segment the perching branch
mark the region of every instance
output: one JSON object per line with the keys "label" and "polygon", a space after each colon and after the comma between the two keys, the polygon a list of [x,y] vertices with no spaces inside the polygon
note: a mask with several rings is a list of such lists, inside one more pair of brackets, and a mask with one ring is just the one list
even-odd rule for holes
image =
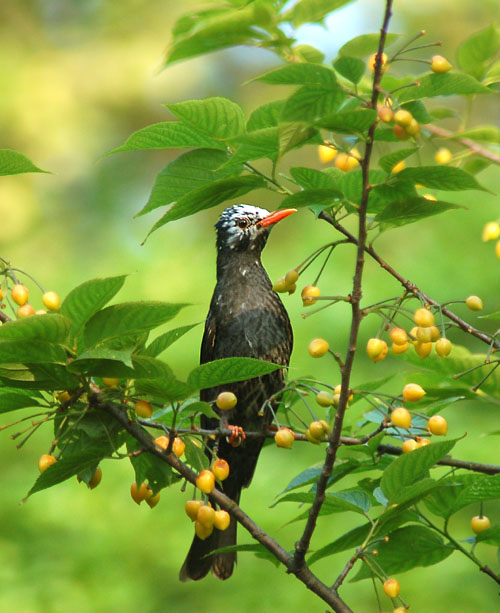
{"label": "perching branch", "polygon": [[[338,613],[353,613],[349,606],[340,598],[336,592],[318,579],[307,566],[303,565],[299,568],[295,566],[293,558],[281,545],[261,529],[235,502],[220,491],[215,488],[210,495],[214,502],[231,514],[251,535],[256,540],[272,553],[276,558],[310,590],[318,596]],[[88,398],[91,404],[106,412],[120,423],[124,429],[140,443],[146,450],[170,465],[192,484],[196,483],[196,474],[173,454],[167,450],[163,451],[155,444],[151,436],[136,422],[130,420],[124,410],[109,402],[100,402],[100,394],[95,394]]]}

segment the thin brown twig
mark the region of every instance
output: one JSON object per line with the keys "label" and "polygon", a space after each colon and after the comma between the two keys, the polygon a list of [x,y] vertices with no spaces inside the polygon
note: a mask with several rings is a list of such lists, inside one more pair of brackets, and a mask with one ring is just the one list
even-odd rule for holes
{"label": "thin brown twig", "polygon": [[[362,294],[362,282],[364,266],[364,256],[367,237],[367,208],[369,193],[369,172],[376,122],[374,122],[368,131],[364,156],[361,162],[362,180],[362,196],[358,214],[358,237],[356,261],[351,302],[352,317],[348,350],[342,371],[341,392],[334,423],[333,429],[330,435],[322,471],[317,481],[315,498],[309,512],[305,527],[301,537],[296,544],[293,560],[295,570],[305,568],[305,556],[309,548],[311,540],[321,508],[325,499],[325,492],[334,467],[337,451],[340,445],[341,434],[349,393],[349,383],[355,355],[357,339],[362,316],[360,305]],[[371,101],[371,108],[376,109],[379,93],[380,82],[382,75],[382,57],[389,23],[392,13],[392,0],[386,0],[385,11],[375,62]]]}
{"label": "thin brown twig", "polygon": [[425,124],[423,127],[437,136],[444,138],[450,138],[462,144],[472,151],[472,152],[482,156],[497,164],[500,164],[500,155],[496,154],[488,149],[480,145],[474,141],[466,137],[461,137],[459,134],[457,135],[450,131],[432,124]]}

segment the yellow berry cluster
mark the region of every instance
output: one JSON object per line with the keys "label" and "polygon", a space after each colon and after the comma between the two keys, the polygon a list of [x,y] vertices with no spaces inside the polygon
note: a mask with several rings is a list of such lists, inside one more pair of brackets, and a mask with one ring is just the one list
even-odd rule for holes
{"label": "yellow berry cluster", "polygon": [[[42,294],[42,302],[45,307],[46,308],[37,310],[28,302],[30,293],[28,288],[24,285],[17,282],[12,288],[10,292],[10,296],[13,302],[18,305],[16,314],[18,318],[25,318],[36,314],[39,315],[43,315],[47,313],[47,310],[52,311],[58,311],[60,306],[60,297],[55,291],[48,291]],[[4,298],[4,293],[1,287],[0,290],[0,305],[3,307],[2,303]]]}
{"label": "yellow berry cluster", "polygon": [[296,269],[292,269],[287,272],[285,276],[277,280],[273,286],[273,290],[278,293],[283,293],[288,292],[289,295],[293,294],[296,290],[296,283],[298,279],[299,275],[298,271]]}

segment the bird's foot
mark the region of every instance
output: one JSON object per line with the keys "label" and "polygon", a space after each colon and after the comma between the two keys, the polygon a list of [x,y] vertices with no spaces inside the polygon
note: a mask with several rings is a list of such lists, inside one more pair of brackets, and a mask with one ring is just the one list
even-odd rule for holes
{"label": "bird's foot", "polygon": [[231,436],[227,438],[228,443],[233,447],[237,447],[241,445],[242,441],[246,439],[246,435],[242,427],[233,425],[227,425],[227,428],[231,430],[232,432]]}

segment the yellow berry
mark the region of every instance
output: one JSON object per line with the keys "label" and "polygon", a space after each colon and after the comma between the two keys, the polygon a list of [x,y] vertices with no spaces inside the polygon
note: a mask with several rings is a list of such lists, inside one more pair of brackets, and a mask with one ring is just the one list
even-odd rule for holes
{"label": "yellow berry", "polygon": [[[377,53],[375,53],[370,56],[368,61],[368,65],[371,71],[374,72],[375,70],[376,59]],[[387,54],[384,51],[381,56],[382,73],[383,71],[384,73],[388,66],[386,66],[388,58]]]}
{"label": "yellow berry", "polygon": [[407,351],[410,346],[410,342],[406,342],[403,344],[399,344],[393,343],[391,346],[391,353],[396,355],[401,354]]}
{"label": "yellow berry", "polygon": [[49,454],[43,454],[39,459],[38,463],[38,467],[41,474],[57,461],[55,457]]}
{"label": "yellow berry", "polygon": [[210,506],[204,503],[199,509],[196,518],[197,521],[204,526],[213,526],[215,517],[215,510]]}
{"label": "yellow berry", "polygon": [[14,302],[20,306],[22,306],[26,304],[28,300],[29,296],[29,291],[27,287],[21,284],[17,284],[12,287],[11,293],[11,297]]}
{"label": "yellow berry", "polygon": [[435,55],[432,59],[431,64],[431,70],[436,73],[440,74],[448,72],[452,67],[452,66],[447,59],[439,55]]}
{"label": "yellow berry", "polygon": [[372,361],[376,362],[384,359],[386,355],[388,350],[387,343],[380,339],[376,338],[372,338],[367,341],[366,351],[368,356]]}
{"label": "yellow berry", "polygon": [[278,447],[284,448],[291,449],[295,439],[295,435],[293,431],[285,427],[281,427],[276,433],[274,437],[275,442]]}
{"label": "yellow berry", "polygon": [[221,410],[230,410],[235,407],[237,403],[237,399],[236,395],[232,392],[222,392],[217,396],[216,403],[217,407]]}
{"label": "yellow berry", "polygon": [[189,518],[193,521],[195,521],[197,516],[198,511],[203,504],[204,504],[202,500],[188,500],[185,504],[185,511]]}
{"label": "yellow berry", "polygon": [[452,154],[450,150],[444,147],[441,147],[435,154],[434,159],[436,163],[441,164],[447,164],[451,161],[452,157]]}
{"label": "yellow berry", "polygon": [[416,337],[419,342],[423,343],[427,343],[431,342],[431,328],[429,327],[417,327],[416,333]]}
{"label": "yellow berry", "polygon": [[229,465],[227,461],[223,459],[216,459],[212,464],[211,469],[217,479],[221,481],[225,480],[229,475],[230,469]]}
{"label": "yellow berry", "polygon": [[4,294],[2,289],[0,286],[0,303],[3,300],[4,296]]}
{"label": "yellow berry", "polygon": [[409,383],[403,388],[402,395],[405,401],[415,402],[421,399],[426,393],[424,389],[420,385],[413,383]]}
{"label": "yellow berry", "polygon": [[393,173],[397,173],[405,169],[406,165],[404,160],[401,160],[392,167],[391,172]]}
{"label": "yellow berry", "polygon": [[215,511],[214,522],[214,527],[222,531],[226,530],[230,524],[230,516],[228,512],[224,510]]}
{"label": "yellow berry", "polygon": [[483,303],[481,298],[477,296],[473,295],[472,295],[467,298],[465,302],[467,307],[471,310],[476,311],[482,310],[483,308]]}
{"label": "yellow berry", "polygon": [[416,437],[417,449],[425,446],[430,445],[430,440],[426,438]]}
{"label": "yellow berry", "polygon": [[402,407],[398,407],[393,410],[390,417],[391,422],[394,426],[403,428],[407,429],[411,427],[411,414],[406,408]]}
{"label": "yellow berry", "polygon": [[320,406],[324,407],[328,407],[333,405],[334,401],[334,395],[329,392],[322,390],[316,394],[316,401]]}
{"label": "yellow berry", "polygon": [[440,338],[440,332],[438,327],[434,325],[434,326],[429,327],[431,338],[430,337],[431,342],[435,342],[439,340]]}
{"label": "yellow berry", "polygon": [[473,531],[477,534],[485,530],[489,529],[491,524],[489,518],[484,515],[479,516],[474,516],[471,520],[470,524]]}
{"label": "yellow berry", "polygon": [[325,145],[318,145],[318,156],[321,163],[325,164],[331,162],[335,158],[337,154],[337,150],[333,147]]}
{"label": "yellow berry", "polygon": [[313,436],[309,429],[310,428],[308,428],[305,433],[305,435],[308,441],[314,444],[320,444],[321,441]]}
{"label": "yellow berry", "polygon": [[340,170],[347,172],[349,169],[349,156],[346,152],[341,152],[336,156],[334,165]]}
{"label": "yellow berry", "polygon": [[286,273],[285,277],[285,281],[288,287],[294,285],[297,281],[299,277],[299,275],[296,269],[291,269]]}
{"label": "yellow berry", "polygon": [[449,355],[451,351],[452,347],[452,343],[446,338],[441,338],[436,342],[435,346],[435,350],[437,354],[441,357],[445,357]]}
{"label": "yellow berry", "polygon": [[42,297],[42,301],[44,305],[48,310],[55,311],[59,311],[60,301],[60,297],[55,291],[49,291],[44,293]]}
{"label": "yellow berry", "polygon": [[484,227],[482,233],[482,240],[485,241],[494,240],[500,237],[500,224],[497,222],[488,222]]}
{"label": "yellow berry", "polygon": [[389,123],[393,120],[394,114],[391,108],[387,106],[380,106],[378,110],[378,116],[381,121],[385,123]]}
{"label": "yellow berry", "polygon": [[286,282],[285,277],[280,277],[274,284],[272,288],[275,292],[279,293],[283,293],[288,291],[288,287]]}
{"label": "yellow berry", "polygon": [[313,339],[309,344],[308,349],[310,356],[314,358],[318,358],[324,356],[328,352],[329,348],[329,344],[326,340],[321,338]]}
{"label": "yellow berry", "polygon": [[435,319],[433,313],[429,310],[425,308],[420,308],[415,311],[414,316],[414,320],[417,326],[424,327],[429,327],[434,325]]}
{"label": "yellow berry", "polygon": [[390,330],[389,336],[392,342],[398,345],[404,345],[408,340],[407,334],[405,330],[399,327],[395,327]]}
{"label": "yellow berry", "polygon": [[195,532],[198,537],[202,540],[204,540],[209,537],[212,533],[214,528],[213,523],[211,526],[207,526],[202,524],[197,520],[195,522]]}
{"label": "yellow berry", "polygon": [[413,118],[409,124],[405,129],[407,134],[413,137],[415,137],[419,136],[420,132],[420,126],[417,120]]}
{"label": "yellow berry", "polygon": [[104,377],[102,378],[103,384],[107,387],[111,387],[109,388],[116,387],[119,383],[119,378]]}
{"label": "yellow berry", "polygon": [[135,405],[135,410],[138,417],[148,419],[153,415],[153,409],[152,405],[148,402],[143,400],[138,400]]}
{"label": "yellow berry", "polygon": [[62,403],[69,401],[71,397],[68,391],[63,391],[56,395],[58,401]]}
{"label": "yellow berry", "polygon": [[415,352],[418,354],[421,359],[423,359],[429,356],[432,350],[432,343],[430,342],[423,342],[418,341],[414,345]]}
{"label": "yellow berry", "polygon": [[200,472],[196,479],[196,486],[203,492],[207,494],[211,493],[215,486],[215,476],[210,470],[206,469]]}
{"label": "yellow berry", "polygon": [[[342,388],[341,384],[338,384],[334,389],[334,395],[338,395],[340,396]],[[353,394],[351,392],[348,397],[348,402],[352,402],[354,398]]]}
{"label": "yellow berry", "polygon": [[400,140],[407,140],[411,137],[410,136],[407,132],[403,126],[397,124],[393,126],[393,131],[396,137]]}
{"label": "yellow berry", "polygon": [[389,578],[384,582],[383,587],[384,593],[391,598],[395,598],[399,595],[400,591],[400,585],[398,581],[394,578]]}
{"label": "yellow berry", "polygon": [[311,285],[307,285],[302,289],[301,295],[304,307],[311,306],[317,302],[316,298],[320,296],[320,289],[316,286]]}
{"label": "yellow berry", "polygon": [[429,419],[428,424],[428,428],[431,433],[435,435],[446,435],[448,426],[446,419],[439,415],[434,415]]}
{"label": "yellow berry", "polygon": [[402,449],[403,453],[408,453],[416,449],[417,447],[417,442],[413,439],[409,439],[405,440],[402,446]]}
{"label": "yellow berry", "polygon": [[35,314],[35,311],[31,304],[27,303],[18,308],[17,310],[17,314],[18,318],[25,318],[31,316]]}
{"label": "yellow berry", "polygon": [[148,496],[147,495],[145,499],[146,503],[151,507],[149,508],[153,508],[159,503],[160,497],[160,492],[158,492],[154,495],[153,495],[151,490],[148,492],[150,492]]}
{"label": "yellow berry", "polygon": [[325,431],[323,425],[320,421],[313,421],[309,426],[308,430],[309,430],[311,436],[315,439],[319,441],[323,441],[325,437]]}
{"label": "yellow berry", "polygon": [[405,128],[409,126],[413,118],[412,114],[408,111],[403,109],[399,109],[394,115],[394,120],[396,124]]}
{"label": "yellow berry", "polygon": [[102,470],[99,466],[97,468],[93,475],[89,481],[87,486],[91,489],[93,489],[99,485],[102,479]]}

